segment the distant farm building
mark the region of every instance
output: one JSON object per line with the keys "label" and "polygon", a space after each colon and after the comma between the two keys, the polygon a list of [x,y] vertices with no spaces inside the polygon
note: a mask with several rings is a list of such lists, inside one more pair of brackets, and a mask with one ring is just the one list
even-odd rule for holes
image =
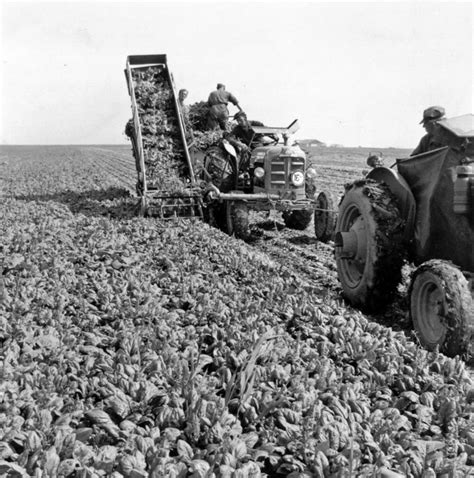
{"label": "distant farm building", "polygon": [[326,144],[318,140],[314,139],[307,139],[303,140],[299,140],[298,143],[302,146],[311,148],[320,147],[326,147]]}

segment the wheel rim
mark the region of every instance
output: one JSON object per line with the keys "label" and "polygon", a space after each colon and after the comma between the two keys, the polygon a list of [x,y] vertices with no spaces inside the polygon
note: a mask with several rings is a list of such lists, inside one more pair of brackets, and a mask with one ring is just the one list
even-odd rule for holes
{"label": "wheel rim", "polygon": [[416,294],[414,308],[414,316],[417,323],[418,332],[422,335],[422,340],[428,344],[433,344],[441,343],[446,333],[447,329],[443,319],[445,315],[446,307],[445,299],[443,291],[436,281],[425,273],[424,281],[420,284],[418,292]]}
{"label": "wheel rim", "polygon": [[359,284],[363,277],[367,259],[367,250],[368,240],[367,225],[364,217],[360,212],[356,205],[350,205],[343,213],[341,218],[339,232],[335,235],[336,257],[344,283],[351,288],[355,288]]}

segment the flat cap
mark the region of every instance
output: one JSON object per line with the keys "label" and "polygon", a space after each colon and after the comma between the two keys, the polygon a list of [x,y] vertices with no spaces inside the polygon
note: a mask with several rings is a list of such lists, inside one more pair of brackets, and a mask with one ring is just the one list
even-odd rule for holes
{"label": "flat cap", "polygon": [[420,124],[430,121],[435,120],[441,119],[445,114],[445,110],[443,107],[439,106],[433,106],[424,110],[423,114],[423,118],[420,122]]}
{"label": "flat cap", "polygon": [[221,83],[218,83],[216,88],[218,89],[222,87],[225,87],[225,85]]}
{"label": "flat cap", "polygon": [[247,117],[246,113],[242,111],[238,111],[234,116],[234,120],[236,120],[240,117],[247,118]]}

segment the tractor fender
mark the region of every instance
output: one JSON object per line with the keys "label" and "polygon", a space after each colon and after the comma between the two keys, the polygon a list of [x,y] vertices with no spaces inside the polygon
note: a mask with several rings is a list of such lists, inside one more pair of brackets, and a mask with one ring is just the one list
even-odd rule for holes
{"label": "tractor fender", "polygon": [[416,209],[416,202],[413,194],[407,182],[396,170],[385,167],[376,167],[369,172],[366,177],[381,183],[385,183],[397,200],[399,209],[402,217],[406,220],[406,225],[404,235],[404,240],[409,243],[413,237],[414,232]]}

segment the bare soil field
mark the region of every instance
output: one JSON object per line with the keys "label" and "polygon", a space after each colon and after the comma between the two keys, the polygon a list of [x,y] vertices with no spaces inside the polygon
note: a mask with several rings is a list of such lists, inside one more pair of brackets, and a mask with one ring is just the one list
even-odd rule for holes
{"label": "bare soil field", "polygon": [[[197,221],[135,217],[136,199],[129,195],[135,184],[135,164],[129,146],[4,146],[0,148],[0,472],[0,476],[77,477],[325,477],[474,477],[474,392],[472,372],[462,360],[422,349],[411,331],[402,283],[396,300],[381,315],[367,316],[343,303],[331,245],[316,241],[312,224],[304,231],[288,231],[277,214],[253,216],[252,240],[247,244]],[[318,173],[318,188],[342,195],[345,183],[362,177],[369,148],[314,148],[307,151]],[[410,152],[401,150],[382,150],[387,165]]]}

